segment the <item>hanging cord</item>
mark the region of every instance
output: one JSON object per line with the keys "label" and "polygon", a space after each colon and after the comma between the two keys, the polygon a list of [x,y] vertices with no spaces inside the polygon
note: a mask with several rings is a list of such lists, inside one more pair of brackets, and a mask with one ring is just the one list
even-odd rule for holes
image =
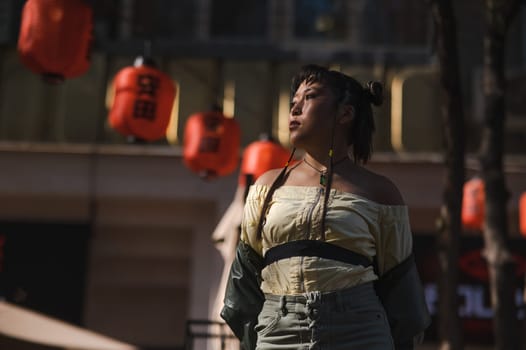
{"label": "hanging cord", "polygon": [[[325,241],[326,237],[325,233],[326,225],[326,216],[328,209],[328,202],[332,185],[333,176],[334,160],[334,138],[336,126],[337,118],[337,114],[335,114],[333,119],[333,123],[331,132],[330,149],[329,147],[328,158],[329,158],[327,179],[325,187],[324,199],[322,211],[321,232],[321,240]],[[345,93],[342,99],[341,103],[346,103],[349,98],[349,93],[346,87]]]}
{"label": "hanging cord", "polygon": [[334,138],[336,119],[336,115],[333,121],[331,137],[331,142],[328,154],[329,161],[328,163],[328,167],[327,180],[325,185],[325,189],[323,205],[322,213],[321,230],[321,240],[325,242],[326,236],[325,237],[326,220],[326,216],[328,208],[328,202],[330,194],[331,186],[332,186],[333,172],[334,162],[333,164],[334,156]]}
{"label": "hanging cord", "polygon": [[281,186],[286,178],[286,172],[293,158],[296,148],[293,149],[290,156],[284,167],[281,171],[278,176],[272,184],[268,191],[263,204],[257,228],[257,238],[258,240],[262,238],[262,231],[265,221],[268,208],[272,197],[275,190],[280,186]]}
{"label": "hanging cord", "polygon": [[[322,212],[321,231],[321,240],[325,241],[326,237],[325,233],[326,223],[326,216],[328,209],[328,202],[332,185],[333,176],[334,160],[334,138],[336,126],[336,118],[337,114],[335,114],[333,120],[331,135],[331,141],[329,150],[328,155],[329,160],[328,165],[328,170],[327,179],[325,187],[324,199]],[[346,103],[349,99],[349,92],[346,87],[341,103]]]}

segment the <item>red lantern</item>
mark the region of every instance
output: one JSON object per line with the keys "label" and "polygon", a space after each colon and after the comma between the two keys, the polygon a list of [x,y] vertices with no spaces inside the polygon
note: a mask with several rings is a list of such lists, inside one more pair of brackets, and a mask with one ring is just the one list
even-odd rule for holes
{"label": "red lantern", "polygon": [[176,88],[170,77],[156,68],[152,61],[138,57],[133,67],[127,67],[118,72],[114,79],[115,96],[109,115],[109,122],[112,127],[125,136],[132,136],[142,140],[151,141],[160,139],[165,136],[170,119],[176,92]]}
{"label": "red lantern", "polygon": [[252,175],[252,181],[254,181],[266,171],[272,169],[284,167],[290,156],[290,152],[278,143],[265,137],[248,145],[243,153],[240,176],[238,182],[239,185],[246,185],[246,179],[247,175]]}
{"label": "red lantern", "polygon": [[22,12],[20,32],[18,40],[18,52],[22,63],[35,73],[42,74],[46,81],[54,83],[63,81],[67,77],[73,77],[81,75],[90,67],[90,52],[92,36],[92,9],[82,0],[27,0]]}
{"label": "red lantern", "polygon": [[483,179],[478,178],[473,178],[464,184],[461,216],[464,227],[468,229],[480,230],[483,225],[485,214],[485,192]]}
{"label": "red lantern", "polygon": [[186,122],[183,141],[183,152],[184,162],[188,168],[206,178],[211,178],[217,176],[224,176],[233,172],[237,167],[239,159],[240,131],[238,123],[232,118],[227,118],[219,111],[212,111],[191,115]]}
{"label": "red lantern", "polygon": [[521,195],[519,203],[519,221],[520,233],[524,236],[526,236],[526,192],[525,192]]}

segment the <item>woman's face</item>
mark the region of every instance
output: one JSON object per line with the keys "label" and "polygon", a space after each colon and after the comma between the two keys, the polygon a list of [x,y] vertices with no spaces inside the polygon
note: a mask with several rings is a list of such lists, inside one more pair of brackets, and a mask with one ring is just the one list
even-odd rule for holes
{"label": "woman's face", "polygon": [[317,82],[307,83],[303,82],[298,88],[292,100],[289,115],[289,121],[290,141],[295,147],[306,148],[310,148],[317,145],[326,148],[331,136],[331,127],[338,109],[335,96],[331,89],[325,85]]}

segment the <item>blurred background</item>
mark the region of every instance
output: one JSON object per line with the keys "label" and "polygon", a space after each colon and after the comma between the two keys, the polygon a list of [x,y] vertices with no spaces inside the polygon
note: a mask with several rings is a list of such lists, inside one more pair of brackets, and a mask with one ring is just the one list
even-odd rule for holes
{"label": "blurred background", "polygon": [[[18,48],[24,0],[0,0],[0,297],[6,302],[148,350],[182,349],[192,343],[195,348],[220,348],[220,338],[204,341],[190,328],[202,321],[219,321],[216,306],[225,260],[220,247],[236,230],[233,224],[218,225],[233,202],[241,180],[239,164],[244,149],[265,133],[288,149],[288,116],[291,76],[305,63],[318,63],[346,73],[361,81],[378,80],[385,84],[386,101],[375,112],[376,129],[373,157],[368,167],[391,178],[398,185],[410,209],[417,259],[431,313],[436,317],[437,303],[435,239],[444,183],[442,105],[434,31],[429,3],[419,0],[83,0],[91,12],[88,66],[80,75],[57,79],[33,62],[33,68],[22,62]],[[519,198],[526,188],[526,9],[523,5],[507,32],[505,63],[508,85],[504,139],[504,170],[510,197],[508,208],[509,232],[519,269],[517,273],[519,318],[524,320],[523,282],[526,269],[526,244],[519,228]],[[147,137],[111,120],[112,107],[117,103],[116,77],[124,68],[133,67],[137,56],[147,57],[172,85],[174,93],[161,136]],[[482,1],[456,1],[457,29],[467,145],[466,174],[471,179],[480,173],[476,156],[480,144],[484,105],[482,82],[484,11]],[[463,331],[468,347],[490,348],[493,341],[487,272],[479,252],[483,244],[480,228],[467,228],[462,235],[459,295]],[[239,145],[231,149],[236,164],[223,174],[203,178],[202,171],[185,163],[185,128],[191,116],[204,114],[218,109],[226,119],[233,119],[239,127]],[[437,348],[436,326],[430,326],[424,346]],[[0,329],[10,321],[0,314]],[[36,340],[26,348],[38,349]],[[57,46],[72,47],[70,41]]]}

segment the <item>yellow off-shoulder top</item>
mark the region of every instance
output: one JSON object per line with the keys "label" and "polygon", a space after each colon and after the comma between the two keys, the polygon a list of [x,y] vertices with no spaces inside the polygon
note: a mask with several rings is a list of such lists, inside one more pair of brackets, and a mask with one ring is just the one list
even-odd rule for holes
{"label": "yellow off-shoulder top", "polygon": [[[332,189],[329,197],[325,228],[325,241],[353,251],[372,259],[376,254],[379,273],[387,271],[410,255],[412,248],[412,236],[409,222],[407,205],[384,205],[355,194]],[[269,248],[291,241],[307,239],[321,240],[321,223],[324,189],[320,187],[294,186],[281,186],[276,190],[270,203],[262,233],[262,239],[257,239],[257,229],[261,208],[269,186],[256,184],[251,186],[246,199],[241,226],[241,240],[248,244],[262,257]],[[312,291],[320,291],[325,292],[347,288],[377,279],[372,266],[353,265],[329,259],[305,256],[282,259],[263,268],[261,289],[265,293],[284,295],[297,295]]]}

